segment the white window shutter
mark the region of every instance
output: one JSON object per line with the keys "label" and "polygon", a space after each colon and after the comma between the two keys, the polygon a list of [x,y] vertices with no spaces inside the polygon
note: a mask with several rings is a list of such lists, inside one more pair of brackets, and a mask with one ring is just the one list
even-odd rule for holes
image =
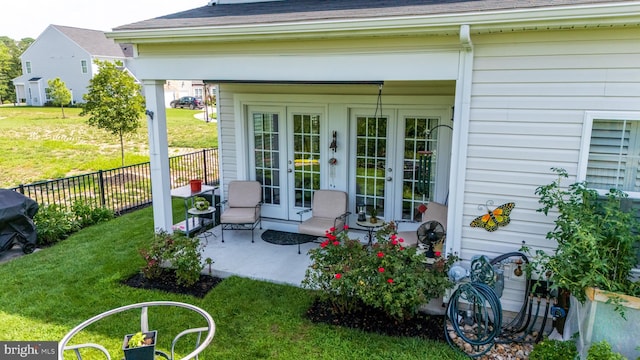
{"label": "white window shutter", "polygon": [[615,188],[620,190],[636,192],[640,191],[640,173],[638,169],[640,162],[640,146],[638,121],[602,120],[594,119],[592,128],[591,141],[587,168],[586,179],[589,187],[604,190]]}

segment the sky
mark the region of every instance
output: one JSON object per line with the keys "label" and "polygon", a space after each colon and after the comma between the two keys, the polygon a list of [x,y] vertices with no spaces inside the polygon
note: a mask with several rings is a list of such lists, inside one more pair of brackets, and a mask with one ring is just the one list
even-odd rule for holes
{"label": "sky", "polygon": [[36,38],[51,24],[96,30],[109,31],[114,27],[169,14],[204,6],[209,2],[207,0],[111,0],[26,0],[21,1],[12,1],[8,4],[3,5],[0,14],[0,36],[7,36],[15,40],[19,40],[26,37]]}

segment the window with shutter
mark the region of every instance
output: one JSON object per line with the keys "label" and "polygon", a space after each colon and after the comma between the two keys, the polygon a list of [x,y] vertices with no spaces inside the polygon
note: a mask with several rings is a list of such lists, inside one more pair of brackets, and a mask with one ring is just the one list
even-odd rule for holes
{"label": "window with shutter", "polygon": [[590,145],[585,179],[590,187],[607,191],[614,188],[627,192],[640,192],[638,170],[640,155],[640,147],[638,143],[639,136],[640,120],[609,120],[593,119]]}
{"label": "window with shutter", "polygon": [[620,112],[587,112],[585,120],[580,162],[578,172],[578,180],[587,182],[588,186],[595,189],[604,194],[610,189],[614,188],[624,191],[633,199],[640,199],[640,113]]}
{"label": "window with shutter", "polygon": [[[635,212],[636,218],[640,220],[640,112],[586,112],[577,181],[587,181],[587,186],[596,190],[604,196],[612,187],[628,193],[629,199],[620,204],[626,209]],[[635,276],[640,277],[640,268],[634,271]],[[640,248],[637,254],[640,260]]]}

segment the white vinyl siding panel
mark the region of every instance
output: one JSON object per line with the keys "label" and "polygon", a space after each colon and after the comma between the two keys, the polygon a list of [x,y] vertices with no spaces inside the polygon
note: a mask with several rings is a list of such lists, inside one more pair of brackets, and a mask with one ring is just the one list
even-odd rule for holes
{"label": "white vinyl siding panel", "polygon": [[[470,260],[472,256],[483,254],[493,258],[503,253],[518,250],[524,242],[532,248],[551,252],[556,244],[544,237],[553,227],[553,215],[547,217],[536,211],[540,206],[534,189],[555,179],[550,167],[563,167],[572,175],[570,181],[574,181],[578,168],[585,110],[604,110],[635,111],[640,110],[640,32],[636,29],[603,29],[599,30],[577,30],[477,35],[472,39],[474,44],[474,59],[464,202],[462,240],[460,256],[465,260]],[[479,228],[470,228],[469,223],[487,210],[477,208],[488,201],[494,202],[490,209],[512,200],[517,204],[511,214],[511,223],[491,233]],[[508,278],[502,302],[506,309],[514,310],[520,307],[522,283]]]}
{"label": "white vinyl siding panel", "polygon": [[217,115],[217,119],[220,123],[219,146],[221,156],[223,178],[225,185],[234,180],[238,180],[238,176],[237,171],[238,161],[245,161],[237,158],[236,143],[235,115],[234,108],[233,93],[229,91],[225,91],[225,85],[220,85],[219,98],[218,100],[220,113]]}

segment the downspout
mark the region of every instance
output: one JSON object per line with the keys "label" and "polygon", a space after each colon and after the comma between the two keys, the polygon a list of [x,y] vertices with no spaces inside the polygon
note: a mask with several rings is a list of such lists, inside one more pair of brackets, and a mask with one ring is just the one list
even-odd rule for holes
{"label": "downspout", "polygon": [[218,170],[219,190],[220,202],[225,201],[224,190],[224,171],[221,171],[224,169],[223,165],[221,133],[223,135],[220,116],[221,112],[220,103],[221,103],[220,96],[220,85],[218,82],[215,89],[216,107],[216,124],[218,136],[218,149],[217,153],[218,157]]}
{"label": "downspout", "polygon": [[460,42],[461,48],[459,56],[458,79],[456,83],[456,90],[454,114],[452,161],[449,186],[451,190],[449,196],[447,238],[452,241],[448,243],[446,253],[460,255],[462,238],[464,197],[468,148],[469,122],[474,54],[469,25],[463,23],[460,27]]}

